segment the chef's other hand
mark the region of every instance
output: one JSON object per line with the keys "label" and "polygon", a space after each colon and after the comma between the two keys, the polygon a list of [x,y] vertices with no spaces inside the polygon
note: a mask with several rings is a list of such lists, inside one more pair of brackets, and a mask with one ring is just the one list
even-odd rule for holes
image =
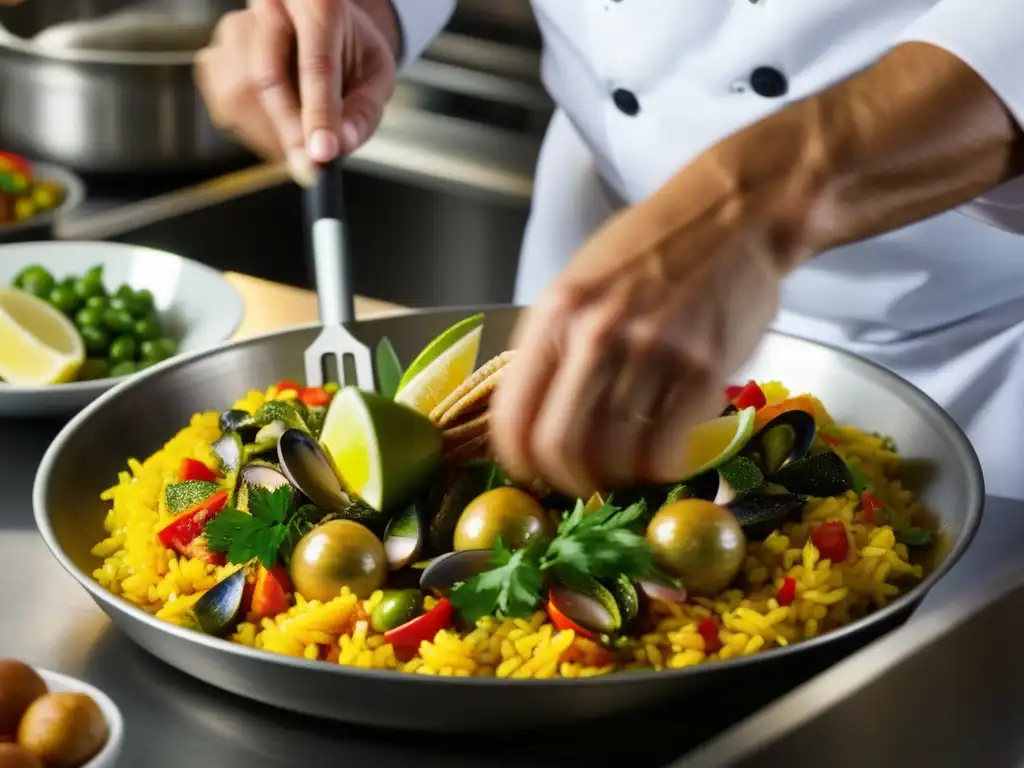
{"label": "chef's other hand", "polygon": [[[219,23],[210,46],[196,54],[196,79],[215,124],[233,134],[254,151],[269,159],[287,158],[293,174],[300,183],[312,183],[313,163],[325,163],[355,150],[368,139],[379,124],[385,104],[394,92],[398,27],[388,0],[361,0],[363,7],[355,0],[251,0],[249,9],[226,14]],[[381,11],[371,15],[369,8]]]}
{"label": "chef's other hand", "polygon": [[524,480],[540,478],[561,491],[581,496],[639,481],[670,482],[679,480],[688,430],[695,424],[718,415],[725,403],[725,379],[751,355],[777,310],[781,276],[795,263],[795,239],[785,224],[792,194],[737,176],[712,155],[700,158],[652,197],[617,216],[596,233],[518,325],[512,338],[517,354],[503,374],[491,405],[491,435],[498,459],[513,477]]}

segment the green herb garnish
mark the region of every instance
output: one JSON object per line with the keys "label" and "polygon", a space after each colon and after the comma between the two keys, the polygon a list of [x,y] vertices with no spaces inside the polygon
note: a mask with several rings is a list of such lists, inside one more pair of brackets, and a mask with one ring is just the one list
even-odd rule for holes
{"label": "green herb garnish", "polygon": [[931,546],[933,539],[933,532],[925,528],[910,525],[896,514],[892,513],[886,507],[887,521],[893,530],[896,541],[911,547],[917,548]]}
{"label": "green herb garnish", "polygon": [[867,476],[858,464],[847,461],[847,465],[851,475],[853,490],[859,495],[866,491],[869,483]]}
{"label": "green herb garnish", "polygon": [[287,563],[297,542],[309,529],[319,510],[309,504],[292,511],[295,495],[291,486],[286,485],[272,490],[255,486],[250,488],[248,497],[249,513],[230,508],[223,510],[206,524],[204,533],[211,551],[226,553],[229,563],[242,564],[257,558],[268,569],[280,561]]}
{"label": "green herb garnish", "polygon": [[379,386],[379,392],[386,397],[393,398],[396,394],[403,375],[403,369],[396,352],[391,342],[387,337],[383,337],[376,347],[375,356],[377,375]]}
{"label": "green herb garnish", "polygon": [[646,514],[646,502],[640,501],[623,509],[613,505],[610,499],[600,509],[584,514],[585,502],[578,499],[572,512],[564,514],[554,539],[535,538],[524,548],[512,553],[500,541],[494,552],[491,569],[455,586],[450,595],[451,603],[468,622],[486,615],[527,617],[541,600],[545,574],[549,571],[570,587],[583,588],[593,580],[622,575],[632,579],[656,575],[650,546],[638,530]]}
{"label": "green herb garnish", "polygon": [[884,449],[892,453],[898,453],[898,449],[892,436],[877,432],[874,432],[873,435],[881,440],[883,449]]}
{"label": "green herb garnish", "polygon": [[666,499],[665,504],[670,504],[680,500],[694,496],[686,484],[678,484],[671,489],[668,494]]}

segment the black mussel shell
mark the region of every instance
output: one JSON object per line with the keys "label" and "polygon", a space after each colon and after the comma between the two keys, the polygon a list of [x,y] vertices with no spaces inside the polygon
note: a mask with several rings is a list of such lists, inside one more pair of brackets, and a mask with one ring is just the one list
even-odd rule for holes
{"label": "black mussel shell", "polygon": [[242,511],[249,511],[249,497],[251,489],[256,487],[271,491],[281,487],[291,485],[287,477],[275,468],[264,463],[252,463],[244,466],[239,470],[235,485],[234,498],[234,507]]}
{"label": "black mussel shell", "polygon": [[252,442],[259,428],[251,414],[246,411],[238,409],[229,409],[220,414],[219,421],[219,427],[222,432],[237,432],[245,443]]}
{"label": "black mussel shell", "polygon": [[585,591],[577,590],[562,584],[555,585],[549,591],[549,601],[565,616],[583,628],[601,634],[610,634],[618,631],[623,625],[623,618],[619,605],[611,591],[595,581]]}
{"label": "black mussel shell", "polygon": [[771,476],[788,463],[804,458],[809,454],[816,432],[816,425],[812,415],[802,410],[793,410],[782,413],[767,424],[751,438],[740,454],[751,459],[766,476]]}
{"label": "black mussel shell", "polygon": [[453,547],[454,530],[466,506],[478,496],[487,491],[491,476],[489,468],[480,464],[466,464],[444,475],[431,492],[427,507],[430,516],[429,531],[429,541],[434,552],[449,552]]}
{"label": "black mussel shell", "polygon": [[464,582],[478,574],[492,569],[494,553],[490,548],[446,553],[432,560],[423,571],[420,578],[420,588],[426,592],[445,594],[457,583]]}
{"label": "black mussel shell", "polygon": [[242,618],[247,569],[243,567],[221,581],[201,596],[194,605],[192,611],[200,630],[206,634],[222,637],[232,632]]}
{"label": "black mussel shell", "polygon": [[743,530],[747,540],[761,540],[784,523],[800,518],[806,502],[806,497],[791,493],[780,494],[758,493],[740,497],[728,506]]}
{"label": "black mussel shell", "polygon": [[844,459],[833,451],[828,451],[791,462],[783,467],[769,478],[771,482],[781,486],[792,493],[817,497],[837,496],[853,489],[853,477]]}
{"label": "black mussel shell", "polygon": [[420,504],[412,504],[392,518],[388,525],[383,538],[383,543],[390,571],[400,570],[416,560],[423,550],[426,537],[426,528]]}
{"label": "black mussel shell", "polygon": [[284,431],[280,436],[277,443],[278,457],[283,473],[293,485],[315,505],[328,512],[344,512],[350,501],[332,464],[318,442],[307,433],[298,428],[291,428]]}

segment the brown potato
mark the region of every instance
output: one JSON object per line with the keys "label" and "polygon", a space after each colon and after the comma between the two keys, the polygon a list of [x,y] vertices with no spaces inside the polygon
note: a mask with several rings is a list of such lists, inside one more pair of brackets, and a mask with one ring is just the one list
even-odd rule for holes
{"label": "brown potato", "polygon": [[29,708],[22,719],[18,733],[18,744],[47,764],[66,766],[81,766],[97,754],[109,739],[109,727],[98,705],[89,696],[79,693],[63,692],[48,694],[36,700]]}
{"label": "brown potato", "polygon": [[37,699],[47,693],[47,685],[32,667],[19,661],[11,660],[0,660],[0,737],[13,736],[17,733],[20,720],[31,704]]}
{"label": "brown potato", "polygon": [[35,756],[18,745],[11,743],[0,743],[0,768],[45,768],[44,764]]}

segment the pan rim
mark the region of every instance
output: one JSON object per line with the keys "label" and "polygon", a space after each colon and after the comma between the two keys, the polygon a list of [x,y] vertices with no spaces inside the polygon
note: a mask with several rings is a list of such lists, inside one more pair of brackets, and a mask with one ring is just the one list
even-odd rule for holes
{"label": "pan rim", "polygon": [[[972,541],[980,525],[985,499],[984,482],[979,457],[961,428],[928,394],[876,363],[833,346],[772,329],[764,336],[788,339],[840,355],[870,378],[885,380],[901,401],[912,405],[919,415],[935,422],[949,436],[958,460],[964,464],[967,478],[965,527],[942,562],[921,582],[884,607],[855,622],[798,643],[712,664],[700,664],[680,669],[648,670],[626,670],[589,678],[554,678],[541,680],[480,677],[446,677],[406,674],[390,670],[366,669],[336,665],[273,653],[195,632],[161,620],[107,590],[71,561],[57,540],[45,508],[50,476],[68,439],[92,418],[93,414],[119,398],[121,393],[167,371],[231,349],[259,343],[266,339],[320,328],[320,323],[310,323],[234,341],[169,359],[110,389],[73,417],[51,442],[37,470],[33,484],[32,499],[35,523],[48,549],[64,569],[83,587],[109,617],[112,610],[174,638],[261,663],[269,663],[307,673],[316,671],[348,678],[415,685],[499,688],[522,685],[540,690],[600,686],[628,685],[656,674],[665,681],[720,670],[726,664],[732,670],[763,661],[774,660],[841,641],[870,625],[884,623],[916,605],[959,560]],[[432,315],[506,311],[520,307],[502,304],[496,305],[446,307],[393,315]],[[379,316],[347,325],[350,329],[387,317]]]}

